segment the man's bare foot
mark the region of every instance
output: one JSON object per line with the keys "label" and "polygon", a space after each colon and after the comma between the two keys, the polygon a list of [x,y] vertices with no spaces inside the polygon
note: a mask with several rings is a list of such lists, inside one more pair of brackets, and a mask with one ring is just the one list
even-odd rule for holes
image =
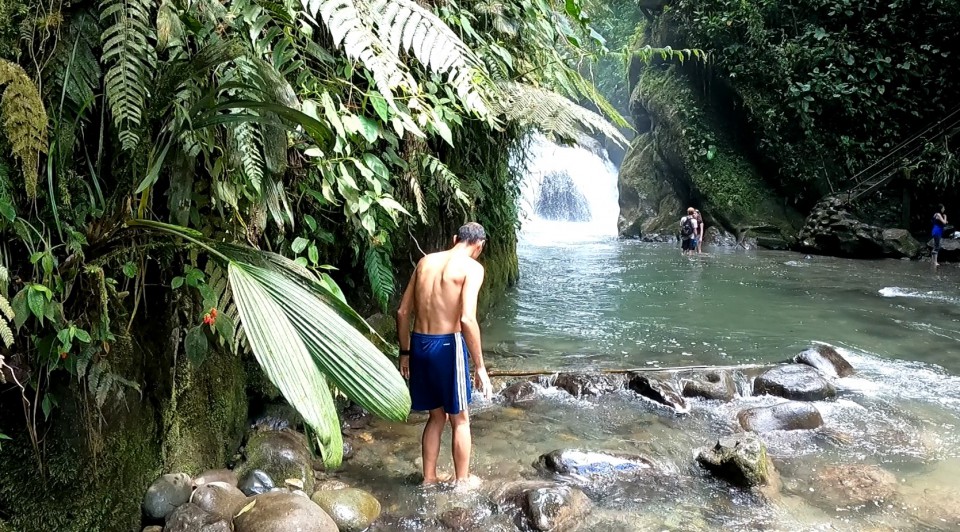
{"label": "man's bare foot", "polygon": [[481,478],[475,475],[471,475],[465,479],[457,480],[453,483],[456,490],[461,491],[467,491],[475,489],[481,486],[483,482]]}
{"label": "man's bare foot", "polygon": [[423,486],[431,486],[450,481],[452,477],[448,474],[441,474],[436,477],[431,479],[425,478],[421,484]]}

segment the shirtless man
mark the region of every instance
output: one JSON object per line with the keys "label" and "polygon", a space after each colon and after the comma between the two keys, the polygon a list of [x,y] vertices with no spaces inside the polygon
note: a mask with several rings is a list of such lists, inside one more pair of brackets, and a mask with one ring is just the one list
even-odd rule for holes
{"label": "shirtless man", "polygon": [[[450,250],[429,254],[420,260],[407,286],[397,313],[397,322],[400,350],[400,370],[405,379],[409,379],[413,410],[426,410],[430,413],[422,437],[422,458],[424,485],[438,482],[436,469],[442,434],[447,420],[451,424],[455,480],[459,484],[472,480],[469,473],[471,446],[468,407],[472,395],[467,361],[468,353],[472,360],[479,390],[489,399],[492,394],[492,387],[483,362],[480,334],[476,313],[478,293],[484,278],[484,268],[476,261],[486,241],[485,231],[481,225],[472,222],[460,227]],[[415,320],[410,335],[411,317]]]}

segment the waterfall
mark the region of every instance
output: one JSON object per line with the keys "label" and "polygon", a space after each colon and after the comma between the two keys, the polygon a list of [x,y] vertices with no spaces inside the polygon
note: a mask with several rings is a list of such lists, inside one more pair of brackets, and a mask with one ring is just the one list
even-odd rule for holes
{"label": "waterfall", "polygon": [[541,135],[534,135],[526,152],[524,176],[521,185],[520,211],[523,224],[521,235],[524,239],[540,240],[544,236],[552,239],[616,237],[619,211],[617,182],[618,170],[607,156],[605,150],[592,151],[579,146],[561,146],[550,141]]}

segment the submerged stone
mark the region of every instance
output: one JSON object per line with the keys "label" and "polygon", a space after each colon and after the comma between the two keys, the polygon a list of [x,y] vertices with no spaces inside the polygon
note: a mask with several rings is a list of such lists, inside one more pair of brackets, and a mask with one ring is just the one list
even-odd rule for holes
{"label": "submerged stone", "polygon": [[185,504],[190,498],[192,487],[192,480],[188,475],[181,473],[175,474],[165,474],[153,482],[144,496],[142,506],[145,514],[152,519],[164,519],[179,506]]}
{"label": "submerged stone", "polygon": [[543,472],[556,475],[577,477],[592,482],[621,480],[632,479],[651,472],[655,469],[655,464],[646,457],[621,453],[612,453],[573,449],[561,449],[544,454],[539,457],[534,467]]}
{"label": "submerged stone", "polygon": [[566,391],[575,397],[581,397],[587,395],[597,396],[616,391],[622,388],[622,379],[615,375],[611,375],[595,373],[561,373],[556,378],[553,385],[558,388]]}
{"label": "submerged stone", "polygon": [[191,502],[203,510],[220,519],[231,521],[247,502],[247,496],[236,487],[222,482],[214,482],[198,487],[191,496]]}
{"label": "submerged stone", "polygon": [[773,467],[767,456],[765,445],[754,433],[749,432],[732,436],[720,438],[714,446],[702,449],[697,456],[697,462],[715,476],[740,487],[751,487],[764,485],[770,482],[772,477]]}
{"label": "submerged stone", "polygon": [[813,367],[803,364],[789,364],[771,369],[762,374],[755,379],[753,395],[757,396],[767,394],[794,400],[807,401],[814,401],[826,399],[836,395],[836,389]]}
{"label": "submerged stone", "polygon": [[270,492],[254,496],[252,506],[247,507],[235,518],[234,523],[236,532],[338,532],[337,524],[325,511],[307,498],[283,492]]}
{"label": "submerged stone", "polygon": [[315,492],[312,497],[313,502],[320,506],[337,524],[341,532],[361,532],[380,516],[381,506],[378,500],[371,494],[363,490],[352,488],[344,488],[332,490],[323,490]]}
{"label": "submerged stone", "polygon": [[854,367],[832,347],[827,345],[820,344],[807,350],[794,357],[794,362],[810,366],[818,370],[825,375],[835,377],[844,377],[854,374]]}
{"label": "submerged stone", "polygon": [[814,405],[804,402],[790,401],[771,406],[750,408],[740,411],[737,416],[738,421],[744,430],[760,433],[778,430],[809,430],[817,428],[823,424],[823,420],[819,411]]}
{"label": "submerged stone", "polygon": [[729,372],[725,371],[712,371],[699,374],[692,375],[688,378],[683,379],[682,395],[685,397],[697,397],[728,402],[733,400],[737,393],[735,382]]}
{"label": "submerged stone", "polygon": [[829,467],[821,471],[818,476],[813,491],[809,493],[810,498],[824,508],[833,509],[841,507],[858,506],[883,503],[894,496],[897,483],[895,475],[875,465],[854,464]]}
{"label": "submerged stone", "polygon": [[312,460],[312,455],[308,448],[305,436],[297,432],[288,430],[280,431],[266,430],[251,433],[244,452],[247,460],[237,468],[243,475],[252,470],[260,470],[268,474],[274,482],[284,482],[288,479],[297,479],[302,482],[303,489],[312,493],[314,478]]}
{"label": "submerged stone", "polygon": [[655,379],[645,375],[635,375],[630,379],[628,384],[629,388],[638,394],[653,401],[673,409],[676,414],[684,414],[689,412],[690,408],[686,401],[671,383]]}
{"label": "submerged stone", "polygon": [[578,489],[570,486],[554,486],[534,489],[526,493],[526,514],[530,527],[535,530],[547,532],[556,532],[575,529],[590,510],[591,506],[590,501],[584,493]]}
{"label": "submerged stone", "polygon": [[252,496],[268,492],[274,488],[275,484],[268,474],[261,470],[253,469],[243,476],[239,484],[239,488],[246,496]]}

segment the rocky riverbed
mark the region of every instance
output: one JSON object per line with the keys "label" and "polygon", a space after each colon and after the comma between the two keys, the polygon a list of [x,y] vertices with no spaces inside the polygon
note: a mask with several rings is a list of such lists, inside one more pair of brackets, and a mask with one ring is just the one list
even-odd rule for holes
{"label": "rocky riverbed", "polygon": [[[960,468],[954,441],[945,441],[936,426],[950,416],[934,415],[909,402],[895,405],[877,398],[881,383],[870,360],[862,371],[858,355],[818,343],[777,365],[640,371],[622,374],[575,373],[499,380],[500,392],[493,403],[475,404],[472,421],[475,441],[474,469],[486,482],[473,492],[447,486],[419,487],[419,413],[406,424],[385,423],[353,407],[343,414],[348,458],[341,471],[328,472],[311,456],[295,415],[279,406],[266,411],[254,423],[232,469],[206,472],[194,478],[174,472],[157,479],[144,496],[144,525],[149,532],[433,530],[714,530],[719,528],[781,530],[853,530],[954,529],[960,525],[960,497],[947,488]],[[440,467],[450,469],[446,434]]]}

